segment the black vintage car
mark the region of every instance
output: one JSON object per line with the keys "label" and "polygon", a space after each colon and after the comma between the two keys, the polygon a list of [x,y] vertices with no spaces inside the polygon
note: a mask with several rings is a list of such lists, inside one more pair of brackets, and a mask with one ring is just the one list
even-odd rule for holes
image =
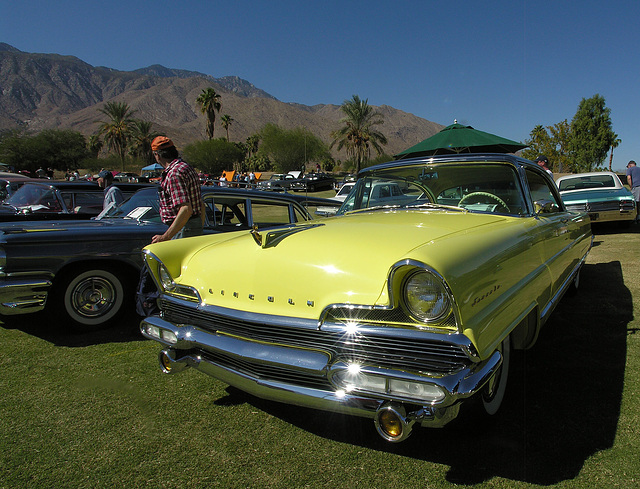
{"label": "black vintage car", "polygon": [[329,174],[323,173],[311,173],[306,175],[301,179],[291,185],[291,189],[295,191],[304,191],[313,192],[324,189],[332,189],[336,181],[334,177]]}
{"label": "black vintage car", "polygon": [[[81,181],[75,182],[42,180],[38,181],[30,180],[19,188],[0,205],[0,221],[5,221],[77,219],[89,219],[98,215],[103,210],[104,190],[95,182]],[[124,183],[114,183],[122,192],[126,199],[142,188],[152,186],[154,184]]]}
{"label": "black vintage car", "polygon": [[290,173],[285,174],[281,174],[277,173],[270,176],[268,180],[258,182],[257,188],[262,190],[283,191],[291,190],[301,179]]}
{"label": "black vintage car", "polygon": [[[75,330],[85,330],[101,327],[113,321],[125,311],[133,313],[133,301],[142,262],[141,249],[149,243],[154,235],[163,233],[167,228],[160,220],[157,186],[153,186],[139,191],[121,206],[94,220],[76,220],[0,223],[0,316],[10,316],[36,312],[45,309],[62,318]],[[255,224],[260,229],[313,219],[306,208],[290,195],[211,186],[202,188],[206,211],[205,234],[233,231],[250,230]]]}

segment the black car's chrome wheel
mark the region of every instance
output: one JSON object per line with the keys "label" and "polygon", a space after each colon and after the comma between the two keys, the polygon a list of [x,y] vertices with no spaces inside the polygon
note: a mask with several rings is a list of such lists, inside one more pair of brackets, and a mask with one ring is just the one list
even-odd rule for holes
{"label": "black car's chrome wheel", "polygon": [[91,328],[101,326],[113,319],[122,309],[125,299],[125,288],[120,277],[104,269],[96,268],[81,270],[77,273],[68,276],[62,287],[63,294],[62,298],[64,310],[73,323],[78,325]]}

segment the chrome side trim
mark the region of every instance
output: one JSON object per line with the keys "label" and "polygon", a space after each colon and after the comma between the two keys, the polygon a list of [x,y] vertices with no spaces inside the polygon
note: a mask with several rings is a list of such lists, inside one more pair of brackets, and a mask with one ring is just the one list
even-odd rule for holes
{"label": "chrome side trim", "polygon": [[541,325],[545,323],[550,315],[556,307],[570,286],[586,260],[586,259],[593,244],[594,238],[591,234],[591,241],[589,248],[585,254],[569,275],[557,292],[550,300],[545,307],[540,313],[540,317]]}

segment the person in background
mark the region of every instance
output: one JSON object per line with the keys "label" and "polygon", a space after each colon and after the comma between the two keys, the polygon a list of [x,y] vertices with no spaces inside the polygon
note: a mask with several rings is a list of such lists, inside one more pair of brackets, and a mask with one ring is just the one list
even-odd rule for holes
{"label": "person in background", "polygon": [[[640,212],[640,168],[636,164],[635,160],[630,160],[627,166],[626,174],[628,183],[631,189],[633,195],[636,202],[636,209],[639,214]],[[635,223],[640,222],[640,216],[636,215]]]}
{"label": "person in background", "polygon": [[548,161],[547,157],[543,155],[539,155],[536,159],[536,163],[541,167],[552,177],[553,177],[553,173],[552,172],[548,166]]}
{"label": "person in background", "polygon": [[109,207],[115,207],[120,205],[124,201],[124,197],[120,189],[113,185],[113,174],[107,170],[101,170],[98,175],[97,183],[104,191],[103,209],[107,209]]}
{"label": "person in background", "polygon": [[185,237],[201,235],[203,231],[205,212],[198,175],[195,170],[182,159],[172,141],[167,136],[158,136],[152,141],[151,148],[157,161],[163,168],[159,193],[160,215],[163,222],[169,226],[165,233],[153,236],[152,243]]}

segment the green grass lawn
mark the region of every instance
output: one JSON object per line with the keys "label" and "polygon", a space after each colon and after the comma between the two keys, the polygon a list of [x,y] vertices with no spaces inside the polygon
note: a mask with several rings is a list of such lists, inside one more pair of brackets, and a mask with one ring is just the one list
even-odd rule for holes
{"label": "green grass lawn", "polygon": [[500,413],[490,422],[480,424],[461,418],[441,430],[417,428],[407,441],[397,445],[384,442],[375,432],[372,421],[260,401],[193,370],[172,376],[162,375],[157,364],[158,344],[140,338],[136,317],[111,330],[81,335],[65,334],[52,317],[41,315],[6,322],[0,329],[0,488],[201,488],[205,487],[244,488],[441,488],[454,487],[505,488],[535,487],[592,488],[634,488],[640,486],[640,232],[640,225],[624,232],[616,228],[596,229],[595,245],[582,272],[580,293],[563,300],[547,324],[535,348],[516,357],[510,375],[508,395]]}

